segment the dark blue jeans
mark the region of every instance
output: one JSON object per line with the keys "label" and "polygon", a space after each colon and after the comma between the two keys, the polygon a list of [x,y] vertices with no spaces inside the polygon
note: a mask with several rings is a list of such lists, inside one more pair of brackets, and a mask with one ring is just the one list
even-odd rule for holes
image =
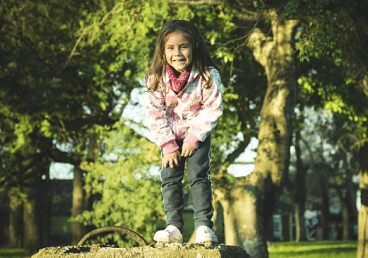
{"label": "dark blue jeans", "polygon": [[[212,196],[212,184],[209,178],[210,170],[210,159],[211,135],[209,135],[205,141],[199,143],[198,149],[194,152],[192,156],[186,158],[182,157],[179,166],[172,168],[162,168],[161,172],[162,188],[162,192],[164,204],[164,209],[166,217],[166,224],[175,226],[182,232],[184,222],[183,221],[182,214],[184,207],[182,184],[184,173],[185,162],[187,159],[187,171],[192,193],[194,214],[195,228],[203,225],[212,228],[214,223],[211,220],[213,215]],[[177,141],[181,151],[183,141]]]}

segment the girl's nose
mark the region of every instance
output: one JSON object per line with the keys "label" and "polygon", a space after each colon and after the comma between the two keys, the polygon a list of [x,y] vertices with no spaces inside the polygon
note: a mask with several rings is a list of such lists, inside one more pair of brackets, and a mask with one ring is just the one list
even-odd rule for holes
{"label": "girl's nose", "polygon": [[181,52],[179,48],[177,48],[174,53],[176,55],[181,55]]}

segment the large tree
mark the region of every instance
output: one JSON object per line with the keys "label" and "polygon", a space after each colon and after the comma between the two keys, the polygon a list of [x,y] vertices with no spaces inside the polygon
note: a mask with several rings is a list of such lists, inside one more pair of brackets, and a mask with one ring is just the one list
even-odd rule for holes
{"label": "large tree", "polygon": [[[225,231],[225,238],[226,244],[242,246],[249,252],[252,257],[268,257],[267,246],[267,224],[281,192],[288,171],[290,146],[292,133],[291,128],[292,117],[296,94],[296,78],[294,72],[293,39],[298,20],[288,21],[279,16],[275,9],[263,13],[264,21],[258,23],[259,15],[252,13],[242,16],[235,12],[238,18],[254,24],[255,29],[248,31],[249,36],[244,38],[256,61],[263,66],[267,80],[267,89],[263,101],[262,109],[260,114],[261,118],[258,135],[259,143],[254,171],[246,177],[238,178],[232,185],[226,173],[221,173],[216,179],[215,194],[224,209]],[[221,172],[226,172],[226,162]],[[236,8],[228,6],[231,11]]]}
{"label": "large tree", "polygon": [[[83,172],[79,169],[82,162],[96,158],[98,147],[98,138],[95,131],[96,125],[111,126],[119,119],[129,99],[132,89],[138,85],[136,78],[139,72],[139,67],[133,59],[125,57],[143,47],[129,41],[124,47],[116,49],[112,38],[105,35],[93,38],[94,44],[83,38],[83,21],[89,15],[115,7],[115,1],[90,1],[82,3],[52,1],[44,3],[8,1],[1,4],[0,33],[1,68],[0,79],[1,150],[4,164],[1,171],[1,182],[9,190],[10,198],[23,202],[24,220],[28,222],[17,224],[18,218],[11,219],[12,227],[24,226],[24,229],[11,231],[13,242],[22,243],[31,254],[45,244],[40,239],[42,225],[35,222],[44,221],[37,215],[40,203],[36,193],[43,178],[47,180],[50,163],[54,161],[74,164],[76,168],[76,190],[83,193],[85,200],[91,195],[83,190]],[[79,241],[84,232],[75,226],[73,232]],[[142,7],[142,3],[131,1],[129,10]],[[87,206],[88,200],[82,202],[75,202],[74,210],[79,210],[78,205]],[[75,48],[76,36],[79,36],[81,45],[85,48]],[[20,207],[12,207],[11,217],[20,211]],[[22,237],[18,232],[24,232],[24,241],[18,237]],[[63,145],[73,147],[61,149]]]}
{"label": "large tree", "polygon": [[[244,247],[253,257],[267,257],[267,224],[281,192],[284,181],[287,174],[289,162],[289,152],[291,141],[291,123],[296,90],[296,79],[293,72],[294,68],[292,53],[292,39],[297,21],[285,21],[274,16],[271,20],[273,37],[269,37],[259,30],[252,31],[247,46],[252,49],[256,60],[264,67],[268,82],[267,91],[263,102],[258,137],[259,142],[254,171],[244,179],[238,178],[234,188],[223,192],[220,187],[215,192],[219,197],[224,208],[226,243]],[[239,209],[245,205],[247,209]]]}

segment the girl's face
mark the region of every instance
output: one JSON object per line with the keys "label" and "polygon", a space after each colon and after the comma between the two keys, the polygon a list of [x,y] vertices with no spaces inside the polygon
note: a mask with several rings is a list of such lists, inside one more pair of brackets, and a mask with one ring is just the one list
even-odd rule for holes
{"label": "girl's face", "polygon": [[166,41],[165,46],[165,55],[167,63],[173,67],[177,71],[180,73],[184,72],[187,67],[191,64],[192,60],[192,46],[190,40],[186,38],[184,33],[180,31],[176,31],[169,34]]}

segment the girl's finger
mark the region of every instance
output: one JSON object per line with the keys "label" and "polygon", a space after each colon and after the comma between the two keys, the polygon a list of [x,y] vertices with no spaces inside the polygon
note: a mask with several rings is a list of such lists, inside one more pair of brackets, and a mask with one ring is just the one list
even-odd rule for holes
{"label": "girl's finger", "polygon": [[169,160],[165,159],[164,158],[163,163],[163,164],[166,169],[169,165]]}

